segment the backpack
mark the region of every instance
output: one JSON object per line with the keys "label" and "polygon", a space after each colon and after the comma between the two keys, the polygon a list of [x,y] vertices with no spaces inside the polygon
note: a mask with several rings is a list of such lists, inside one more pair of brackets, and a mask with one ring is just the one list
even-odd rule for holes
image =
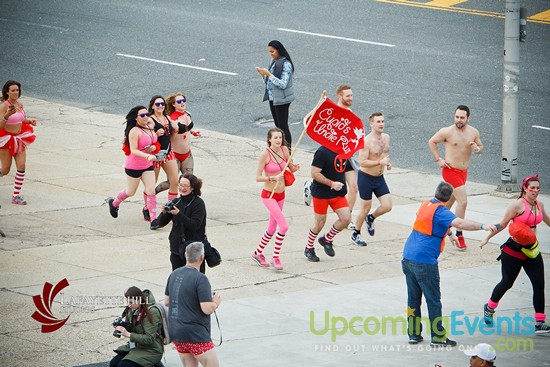
{"label": "backpack", "polygon": [[157,308],[161,316],[162,322],[160,332],[159,334],[162,340],[163,344],[163,345],[167,345],[171,343],[170,337],[168,331],[168,316],[167,318],[168,311],[168,307],[165,306],[163,302],[157,302],[150,307],[152,307]]}

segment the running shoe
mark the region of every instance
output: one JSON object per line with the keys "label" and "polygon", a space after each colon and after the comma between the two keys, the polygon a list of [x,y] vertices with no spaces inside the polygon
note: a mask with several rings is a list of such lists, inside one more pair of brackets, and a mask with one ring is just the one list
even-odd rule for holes
{"label": "running shoe", "polygon": [[494,316],[495,310],[489,307],[488,304],[485,304],[484,307],[484,322],[486,325],[493,326],[494,324]]}
{"label": "running shoe", "polygon": [[355,245],[360,246],[367,246],[367,243],[361,237],[360,232],[355,231],[352,235],[351,238],[352,241]]}
{"label": "running shoe", "polygon": [[365,221],[369,235],[374,237],[375,231],[374,219],[372,220],[371,221],[371,216],[369,213],[365,219]]}
{"label": "running shoe", "polygon": [[158,219],[157,218],[152,221],[151,221],[150,225],[150,229],[152,230],[156,230],[161,227],[160,226],[158,222]]}
{"label": "running shoe", "polygon": [[119,208],[114,206],[113,204],[114,200],[113,198],[108,198],[108,202],[109,208],[110,213],[113,218],[117,218],[118,216],[118,212]]}
{"label": "running shoe", "polygon": [[283,270],[283,267],[281,263],[279,258],[273,258],[272,263],[271,262],[272,267],[276,270]]}
{"label": "running shoe", "polygon": [[304,252],[304,254],[309,261],[314,262],[319,262],[320,260],[318,256],[316,255],[315,250],[313,247],[311,248],[306,248]]}
{"label": "running shoe", "polygon": [[423,337],[419,335],[418,336],[414,335],[415,336],[409,336],[409,339],[408,344],[415,345],[423,341]]}
{"label": "running shoe", "polygon": [[465,251],[467,248],[467,246],[465,242],[464,238],[462,234],[458,235],[457,234],[458,242],[457,248],[462,251]]}
{"label": "running shoe", "polygon": [[333,248],[333,244],[332,241],[326,241],[325,237],[323,236],[322,236],[318,238],[318,241],[321,246],[323,246],[325,252],[328,256],[333,257],[335,256],[335,252]]}
{"label": "running shoe", "polygon": [[253,253],[251,257],[253,261],[254,261],[260,266],[265,267],[269,267],[269,264],[266,262],[265,257],[263,254],[259,254]]}
{"label": "running shoe", "polygon": [[147,209],[146,207],[142,209],[142,213],[145,221],[149,222],[151,221],[150,216],[150,214],[148,208]]}
{"label": "running shoe", "polygon": [[21,205],[27,205],[27,203],[25,199],[24,199],[22,195],[16,195],[12,197],[12,204]]}
{"label": "running shoe", "polygon": [[309,180],[304,183],[304,190],[303,197],[305,205],[310,206],[312,201],[311,192],[311,186],[312,182],[313,181]]}
{"label": "running shoe", "polygon": [[536,322],[535,327],[535,333],[539,334],[544,333],[550,333],[550,325],[543,321],[541,322]]}
{"label": "running shoe", "polygon": [[356,230],[356,227],[354,223],[352,222],[350,222],[347,227],[348,230]]}
{"label": "running shoe", "polygon": [[452,340],[448,338],[447,338],[440,340],[432,339],[430,345],[433,347],[440,347],[438,346],[445,347],[449,347],[447,346],[453,347],[457,345],[457,342]]}

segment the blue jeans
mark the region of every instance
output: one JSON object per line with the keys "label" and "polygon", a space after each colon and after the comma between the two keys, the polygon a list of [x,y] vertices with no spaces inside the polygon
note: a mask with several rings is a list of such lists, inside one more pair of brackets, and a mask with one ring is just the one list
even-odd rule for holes
{"label": "blue jeans", "polygon": [[427,264],[417,263],[403,258],[402,263],[402,269],[406,278],[408,297],[408,333],[410,338],[414,338],[420,336],[422,331],[421,318],[421,311],[422,295],[424,295],[427,305],[430,323],[431,337],[437,340],[445,340],[445,330],[442,323],[442,310],[440,286],[440,278],[437,264]]}

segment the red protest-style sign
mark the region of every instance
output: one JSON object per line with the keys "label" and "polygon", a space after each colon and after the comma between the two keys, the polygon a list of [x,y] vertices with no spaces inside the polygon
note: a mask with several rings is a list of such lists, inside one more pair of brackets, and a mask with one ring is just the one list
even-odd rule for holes
{"label": "red protest-style sign", "polygon": [[[304,125],[307,125],[306,131],[309,137],[323,146],[338,154],[338,157],[344,159],[350,158],[355,152],[364,147],[364,126],[362,120],[350,110],[339,106],[327,97],[322,104],[315,110],[310,112],[304,119]],[[313,116],[309,125],[307,123],[313,112]]]}

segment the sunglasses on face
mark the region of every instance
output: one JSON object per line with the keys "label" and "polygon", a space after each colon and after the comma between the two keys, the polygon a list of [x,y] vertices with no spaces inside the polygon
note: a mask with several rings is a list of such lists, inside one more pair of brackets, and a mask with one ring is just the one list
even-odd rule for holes
{"label": "sunglasses on face", "polygon": [[155,106],[157,107],[161,106],[165,106],[165,102],[155,102]]}
{"label": "sunglasses on face", "polygon": [[183,98],[175,101],[175,102],[179,104],[184,103],[186,102],[186,98],[184,96]]}
{"label": "sunglasses on face", "polygon": [[147,112],[145,113],[143,113],[139,114],[139,117],[143,118],[148,117],[151,115]]}

